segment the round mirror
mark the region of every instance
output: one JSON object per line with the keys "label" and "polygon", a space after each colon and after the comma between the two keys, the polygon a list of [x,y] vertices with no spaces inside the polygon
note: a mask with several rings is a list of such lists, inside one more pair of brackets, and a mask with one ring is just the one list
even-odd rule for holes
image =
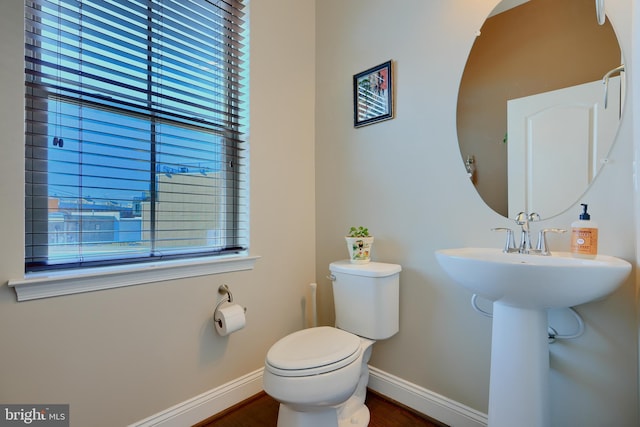
{"label": "round mirror", "polygon": [[593,0],[503,0],[495,9],[479,31],[469,56],[460,85],[457,114],[457,130],[461,155],[471,181],[487,205],[503,216],[513,218],[519,211],[536,212],[544,219],[560,214],[579,199],[604,163],[617,133],[624,97],[624,69],[621,49],[609,20],[599,26]]}

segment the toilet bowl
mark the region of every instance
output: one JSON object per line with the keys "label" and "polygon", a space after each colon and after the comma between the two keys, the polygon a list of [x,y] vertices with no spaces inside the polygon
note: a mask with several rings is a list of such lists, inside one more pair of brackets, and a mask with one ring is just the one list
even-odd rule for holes
{"label": "toilet bowl", "polygon": [[370,347],[375,342],[332,327],[318,327],[299,331],[285,337],[272,346],[267,355],[263,380],[264,390],[280,403],[277,427],[320,427],[367,426],[369,422],[369,412],[364,403],[368,378],[368,368],[366,364],[370,356]]}
{"label": "toilet bowl", "polygon": [[369,374],[368,364],[374,341],[391,337],[399,330],[399,265],[373,262],[366,264],[352,264],[347,260],[331,263],[330,268],[333,285],[336,317],[336,327],[321,326],[294,332],[275,343],[267,353],[263,378],[264,391],[280,403],[277,427],[366,427],[370,421],[369,409],[364,405]]}

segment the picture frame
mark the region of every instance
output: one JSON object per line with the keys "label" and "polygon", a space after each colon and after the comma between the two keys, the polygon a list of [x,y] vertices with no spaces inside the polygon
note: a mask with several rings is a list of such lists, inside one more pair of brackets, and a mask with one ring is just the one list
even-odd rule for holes
{"label": "picture frame", "polygon": [[354,123],[354,127],[358,128],[364,126],[393,118],[393,95],[392,60],[368,69],[353,76]]}

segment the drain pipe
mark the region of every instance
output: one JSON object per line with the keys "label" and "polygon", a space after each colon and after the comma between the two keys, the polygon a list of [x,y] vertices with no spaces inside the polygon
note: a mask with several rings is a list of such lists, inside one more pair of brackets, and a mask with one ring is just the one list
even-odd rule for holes
{"label": "drain pipe", "polygon": [[[549,343],[553,343],[559,339],[574,339],[579,337],[583,335],[585,330],[585,325],[583,320],[579,313],[573,308],[569,307],[568,309],[573,315],[578,325],[577,331],[573,334],[561,335],[563,334],[558,334],[556,329],[549,325],[548,328],[548,339]],[[486,317],[492,318],[494,316],[489,312],[480,308],[477,303],[478,295],[474,293],[471,298],[471,304],[473,309],[480,314]]]}

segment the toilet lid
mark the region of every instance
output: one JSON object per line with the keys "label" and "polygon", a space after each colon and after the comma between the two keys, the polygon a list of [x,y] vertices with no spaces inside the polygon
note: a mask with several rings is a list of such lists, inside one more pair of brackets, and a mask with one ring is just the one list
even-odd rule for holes
{"label": "toilet lid", "polygon": [[361,340],[355,335],[333,327],[317,327],[302,330],[291,334],[281,339],[273,345],[267,354],[266,361],[267,368],[276,374],[287,376],[300,376],[313,375],[338,369],[349,364],[359,357]]}

